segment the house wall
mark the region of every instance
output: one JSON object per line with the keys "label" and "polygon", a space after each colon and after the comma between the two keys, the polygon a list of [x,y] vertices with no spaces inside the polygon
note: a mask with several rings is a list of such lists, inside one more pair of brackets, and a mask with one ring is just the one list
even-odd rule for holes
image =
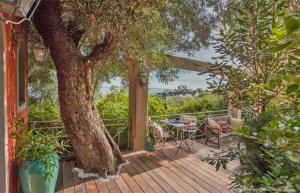
{"label": "house wall", "polygon": [[[6,160],[8,178],[7,183],[9,193],[18,193],[18,163],[16,160],[16,145],[15,141],[11,136],[13,132],[14,121],[17,119],[22,118],[27,122],[28,108],[28,89],[26,89],[25,98],[25,104],[22,108],[18,107],[18,77],[18,57],[17,53],[18,47],[18,41],[23,41],[27,42],[27,37],[23,35],[18,35],[13,38],[13,31],[18,32],[27,32],[27,22],[20,25],[5,24],[1,23],[4,28],[5,39],[0,43],[4,46],[4,53],[1,53],[3,58],[3,63],[5,71],[3,73],[3,77],[7,77],[6,78],[3,90],[5,90],[6,100],[3,101],[6,107],[6,111],[4,116],[6,120],[6,127],[0,129],[5,130],[1,132],[6,133],[7,139],[7,155],[5,156]],[[27,53],[26,49],[26,57],[25,88],[28,88],[28,74]],[[0,186],[0,192],[2,193],[2,190]],[[15,39],[16,41],[12,40]]]}
{"label": "house wall", "polygon": [[0,178],[0,192],[8,192],[8,157],[7,155],[8,151],[7,146],[7,142],[8,138],[7,133],[6,106],[6,85],[6,66],[4,62],[4,56],[5,41],[4,43],[5,38],[4,27],[5,27],[3,23],[0,23],[0,169],[1,173]]}

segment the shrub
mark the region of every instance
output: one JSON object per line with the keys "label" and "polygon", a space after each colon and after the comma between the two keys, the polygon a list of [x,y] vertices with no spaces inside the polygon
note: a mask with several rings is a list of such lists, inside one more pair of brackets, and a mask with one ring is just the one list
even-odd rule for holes
{"label": "shrub", "polygon": [[[227,108],[227,103],[224,98],[220,95],[213,95],[208,95],[195,98],[192,101],[189,97],[186,102],[181,102],[177,103],[173,101],[172,101],[173,99],[170,99],[172,102],[172,106],[169,107],[169,111],[172,113],[186,113],[201,112],[215,110],[223,110]],[[175,99],[176,100],[179,100],[176,96],[177,99]]]}
{"label": "shrub", "polygon": [[166,104],[165,99],[164,101],[161,97],[153,95],[150,95],[148,99],[148,114],[152,116],[155,115],[161,115],[168,114],[169,112],[169,111]]}
{"label": "shrub", "polygon": [[46,121],[44,120],[53,121],[59,121],[61,120],[60,115],[60,110],[58,105],[53,102],[52,102],[49,100],[39,103],[31,104],[29,108],[29,121]]}

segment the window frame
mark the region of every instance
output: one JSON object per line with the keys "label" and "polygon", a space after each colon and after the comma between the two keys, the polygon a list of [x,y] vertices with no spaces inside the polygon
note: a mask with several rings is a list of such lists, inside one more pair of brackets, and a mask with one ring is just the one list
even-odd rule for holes
{"label": "window frame", "polygon": [[[25,42],[20,42],[18,43],[17,52],[17,88],[17,102],[18,112],[19,112],[23,111],[26,107],[26,46]],[[23,93],[24,101],[21,101],[20,98],[20,60],[20,53],[23,52],[23,57],[22,55],[24,61],[23,65],[24,65],[22,74],[23,74]]]}

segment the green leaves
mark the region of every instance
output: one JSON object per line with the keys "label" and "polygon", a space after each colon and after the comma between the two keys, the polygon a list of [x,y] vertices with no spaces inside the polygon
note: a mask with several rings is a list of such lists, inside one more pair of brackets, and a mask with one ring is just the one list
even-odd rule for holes
{"label": "green leaves", "polygon": [[300,17],[292,16],[290,16],[286,18],[285,23],[286,31],[287,29],[287,34],[289,35],[293,33],[300,28]]}
{"label": "green leaves", "polygon": [[292,84],[288,85],[288,86],[286,90],[286,94],[290,94],[297,91],[298,89],[299,91],[299,84]]}
{"label": "green leaves", "polygon": [[66,137],[63,131],[48,130],[40,130],[29,128],[25,126],[22,120],[15,120],[15,131],[13,135],[17,142],[17,158],[21,160],[30,161],[36,161],[45,166],[47,170],[47,177],[51,176],[55,165],[56,154],[60,152],[65,150],[65,148],[69,147],[65,141]]}
{"label": "green leaves", "polygon": [[[225,83],[224,87],[231,92],[230,100],[233,105],[239,108],[250,112],[244,126],[235,130],[238,134],[237,141],[244,150],[235,155],[240,159],[241,165],[235,177],[234,186],[238,191],[247,192],[300,192],[299,180],[300,174],[300,166],[299,162],[300,148],[300,97],[299,64],[300,28],[299,5],[299,1],[251,0],[233,1],[228,21],[221,30],[215,45],[216,50],[219,54],[220,65],[230,65],[234,67],[227,71],[221,71]],[[210,159],[210,163],[217,164],[217,168],[221,166],[220,159],[228,160],[226,156],[233,153],[233,149],[229,149],[226,155],[218,156]]]}
{"label": "green leaves", "polygon": [[280,121],[278,120],[272,120],[270,123],[269,122],[270,126],[275,128],[279,128],[280,124]]}

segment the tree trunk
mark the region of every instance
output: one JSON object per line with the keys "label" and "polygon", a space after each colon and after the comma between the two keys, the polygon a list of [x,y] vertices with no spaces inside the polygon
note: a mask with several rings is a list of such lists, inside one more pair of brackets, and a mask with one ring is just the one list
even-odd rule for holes
{"label": "tree trunk", "polygon": [[[49,47],[51,56],[55,64],[57,71],[59,99],[60,103],[61,116],[72,145],[77,160],[82,168],[87,172],[97,172],[103,176],[115,174],[119,165],[124,161],[118,147],[107,131],[102,121],[94,104],[93,97],[91,97],[91,79],[93,74],[94,64],[100,61],[90,61],[84,60],[77,47],[77,44],[68,32],[62,21],[59,1],[51,1],[43,0],[40,4],[34,16],[33,21],[37,30],[42,37],[46,46]],[[103,49],[102,55],[107,55],[112,51],[108,49]]]}

